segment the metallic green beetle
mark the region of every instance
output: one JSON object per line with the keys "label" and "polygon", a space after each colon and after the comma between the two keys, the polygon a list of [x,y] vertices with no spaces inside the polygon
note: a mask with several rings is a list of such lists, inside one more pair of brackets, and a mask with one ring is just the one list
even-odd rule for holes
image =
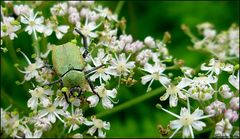
{"label": "metallic green beetle", "polygon": [[[88,53],[88,49],[86,38],[78,29],[75,29],[76,32],[79,33],[83,40],[83,43],[85,51],[84,50],[83,56],[81,53],[79,47],[74,44],[70,42],[62,45],[54,46],[53,45],[52,52],[52,57],[53,67],[55,71],[60,78],[59,79],[48,84],[45,85],[49,85],[48,86],[59,82],[61,83],[61,87],[66,86],[64,87],[70,88],[70,93],[77,90],[79,93],[79,95],[82,91],[86,91],[89,86],[94,94],[99,95],[94,91],[94,87],[92,83],[88,78],[86,75],[91,72],[105,65],[102,65],[88,71],[84,71],[86,64],[84,60],[86,57]],[[68,103],[69,103],[68,98],[68,97],[65,92],[63,92]]]}

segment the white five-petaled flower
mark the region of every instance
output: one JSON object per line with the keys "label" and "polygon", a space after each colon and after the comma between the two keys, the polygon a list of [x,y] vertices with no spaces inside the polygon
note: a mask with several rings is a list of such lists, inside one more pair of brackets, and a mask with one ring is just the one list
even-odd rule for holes
{"label": "white five-petaled flower", "polygon": [[29,65],[25,68],[25,71],[21,70],[17,67],[17,68],[20,72],[25,74],[24,78],[27,82],[28,81],[33,78],[35,77],[37,79],[39,75],[38,70],[39,69],[43,67],[44,66],[44,62],[39,58],[38,57],[34,60],[36,60],[35,63],[31,63],[31,62],[27,56],[21,51],[20,52],[24,57],[27,61]]}
{"label": "white five-petaled flower", "polygon": [[109,70],[109,74],[111,74],[115,76],[127,76],[128,74],[129,72],[130,74],[130,69],[133,69],[135,66],[135,62],[132,61],[128,62],[128,59],[129,61],[131,55],[129,55],[126,59],[126,57],[125,53],[121,53],[118,58],[118,56],[117,55],[114,56],[116,57],[111,60],[111,66],[109,68],[110,72]]}
{"label": "white five-petaled flower", "polygon": [[209,71],[211,76],[214,72],[216,75],[219,75],[221,70],[231,72],[233,71],[233,65],[226,63],[228,64],[223,63],[219,60],[217,60],[213,58],[209,61],[208,67],[204,65],[207,63],[203,63],[201,66],[201,70],[208,71],[209,74]]}
{"label": "white five-petaled flower", "polygon": [[158,106],[159,108],[177,118],[179,119],[177,120],[171,121],[170,124],[170,128],[172,129],[176,129],[172,135],[168,138],[172,138],[182,127],[183,129],[182,137],[187,137],[192,136],[190,137],[194,138],[194,134],[193,129],[199,131],[203,130],[203,126],[204,127],[207,125],[203,122],[199,120],[207,118],[214,116],[212,115],[207,115],[203,116],[203,111],[197,108],[191,115],[190,108],[190,106],[189,99],[187,99],[188,108],[183,107],[182,109],[181,107],[180,115],[178,115],[167,110],[163,108],[162,107],[160,104]]}
{"label": "white five-petaled flower", "polygon": [[162,96],[160,98],[161,101],[165,101],[170,95],[169,101],[170,107],[176,107],[178,102],[178,96],[183,99],[185,99],[188,97],[182,92],[187,90],[182,89],[184,88],[190,84],[191,82],[191,80],[187,78],[182,78],[182,79],[179,84],[175,86],[176,85],[169,85],[167,89],[166,88],[166,93]]}
{"label": "white five-petaled flower", "polygon": [[[95,73],[94,74],[90,76],[90,80],[95,81],[98,77],[100,81],[100,84],[102,84],[102,80],[105,81],[107,81],[111,79],[111,76],[109,75],[110,73],[109,74],[109,69],[104,66],[105,67],[98,68],[98,69],[93,71],[90,73],[89,74]],[[98,52],[97,57],[94,58],[90,57],[95,67],[101,66],[102,65],[106,65],[109,60],[110,60],[110,56],[108,55],[106,55],[105,51],[104,53],[104,49],[99,49]]]}
{"label": "white five-petaled flower", "polygon": [[[110,109],[114,106],[113,105],[112,103],[116,103],[118,102],[114,102],[112,99],[112,98],[116,98],[117,90],[115,89],[111,90],[107,90],[103,84],[101,86],[97,86],[95,90],[98,94],[102,101],[102,104],[105,109]],[[87,99],[90,103],[90,107],[94,107],[98,104],[99,100],[98,96],[96,95],[94,95],[87,98]]]}
{"label": "white five-petaled flower", "polygon": [[98,137],[103,138],[106,136],[106,133],[103,132],[103,129],[109,130],[110,128],[110,123],[105,121],[103,121],[100,119],[96,119],[95,115],[94,117],[93,115],[91,118],[92,121],[87,121],[84,123],[88,126],[92,126],[87,132],[88,134],[93,135],[96,131],[97,129],[98,131]]}
{"label": "white five-petaled flower", "polygon": [[58,25],[54,23],[53,23],[50,21],[48,21],[46,26],[44,30],[44,34],[45,36],[49,36],[51,35],[53,31],[55,31],[57,39],[62,39],[63,35],[66,34],[69,28],[69,26],[65,25],[56,26]]}
{"label": "white five-petaled flower", "polygon": [[34,90],[30,90],[29,93],[30,93],[32,97],[29,99],[27,103],[28,103],[28,107],[29,107],[34,110],[38,108],[37,107],[39,103],[43,105],[45,107],[49,105],[50,103],[50,98],[49,100],[48,96],[51,96],[53,92],[53,91],[49,89],[45,90],[44,88],[37,86]]}
{"label": "white five-petaled flower", "polygon": [[83,118],[82,109],[76,108],[74,112],[73,107],[72,105],[72,111],[71,115],[67,110],[66,112],[66,116],[64,116],[68,119],[67,120],[66,124],[71,127],[69,128],[68,132],[69,134],[72,130],[74,131],[80,127],[78,126],[82,124],[86,121],[84,117]]}
{"label": "white five-petaled flower", "polygon": [[33,33],[36,40],[37,40],[37,35],[36,31],[42,33],[44,30],[45,26],[43,25],[44,19],[44,17],[42,16],[37,18],[38,13],[34,14],[33,10],[28,14],[30,15],[24,15],[24,13],[21,17],[21,22],[28,25],[25,29],[26,33],[27,31],[30,36]]}
{"label": "white five-petaled flower", "polygon": [[233,75],[230,75],[228,79],[229,83],[234,86],[238,91],[239,89],[239,77],[240,71],[238,70],[237,76]]}
{"label": "white five-petaled flower", "polygon": [[159,62],[155,62],[154,66],[150,65],[152,64],[147,63],[145,64],[143,69],[142,70],[147,72],[151,74],[150,75],[146,75],[142,77],[141,76],[142,84],[146,85],[145,84],[150,81],[149,85],[148,86],[147,92],[151,90],[151,89],[150,85],[151,86],[154,80],[158,80],[165,88],[167,88],[166,86],[170,84],[170,79],[164,74],[163,73],[166,67],[165,65]]}
{"label": "white five-petaled flower", "polygon": [[19,30],[21,27],[20,23],[17,21],[12,17],[4,17],[2,14],[3,18],[2,16],[3,20],[3,22],[1,22],[1,37],[9,36],[9,37],[12,41],[15,38],[17,38],[17,36],[15,32]]}
{"label": "white five-petaled flower", "polygon": [[55,123],[56,121],[56,116],[61,122],[65,123],[64,122],[60,117],[59,114],[61,115],[65,115],[64,111],[62,109],[58,109],[57,106],[58,106],[57,103],[54,102],[54,103],[47,106],[46,108],[39,110],[39,118],[43,118],[43,117],[47,116],[47,118],[51,123]]}

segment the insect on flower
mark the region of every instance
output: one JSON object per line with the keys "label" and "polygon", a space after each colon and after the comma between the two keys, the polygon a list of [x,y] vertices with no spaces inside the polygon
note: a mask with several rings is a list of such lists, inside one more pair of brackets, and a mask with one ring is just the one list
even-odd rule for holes
{"label": "insect on flower", "polygon": [[[84,68],[86,64],[84,60],[86,57],[88,53],[88,47],[86,38],[82,33],[81,31],[75,28],[75,31],[80,34],[81,38],[82,36],[84,48],[85,50],[83,54],[81,54],[79,47],[76,46],[76,44],[70,42],[62,45],[57,46],[53,46],[52,53],[52,57],[53,67],[55,71],[60,77],[59,79],[52,82],[44,85],[44,86],[48,85],[49,86],[60,82],[61,86],[61,88],[66,87],[70,90],[65,92],[62,88],[62,91],[65,97],[67,102],[69,103],[68,97],[73,96],[74,92],[77,92],[79,96],[83,91],[88,91],[90,86],[93,93],[97,95],[99,98],[99,95],[94,91],[94,87],[92,83],[86,75],[91,72],[98,69],[99,68],[103,67],[105,65],[101,65],[92,69],[85,71]],[[70,94],[65,93],[70,91]]]}

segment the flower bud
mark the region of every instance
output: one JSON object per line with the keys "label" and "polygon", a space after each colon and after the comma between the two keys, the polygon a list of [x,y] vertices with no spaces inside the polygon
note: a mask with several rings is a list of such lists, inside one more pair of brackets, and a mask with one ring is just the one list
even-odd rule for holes
{"label": "flower bud", "polygon": [[144,40],[144,43],[151,48],[154,48],[155,47],[155,43],[153,38],[151,36],[147,36]]}
{"label": "flower bud", "polygon": [[229,120],[230,122],[234,122],[238,120],[238,113],[237,112],[232,110],[233,109],[227,109],[224,113],[225,118]]}
{"label": "flower bud", "polygon": [[230,135],[230,134],[233,128],[231,124],[228,119],[222,119],[221,121],[217,123],[215,129],[215,134],[214,132],[215,136],[216,137],[228,137],[229,139]]}
{"label": "flower bud", "polygon": [[233,93],[227,84],[222,85],[219,89],[219,92],[222,97],[226,99],[231,98],[233,95]]}
{"label": "flower bud", "polygon": [[239,97],[233,97],[230,102],[230,105],[231,109],[235,110],[239,110]]}
{"label": "flower bud", "polygon": [[217,100],[215,101],[205,108],[206,113],[215,115],[216,116],[222,114],[223,112],[226,108],[226,107],[225,103],[224,103],[220,101]]}

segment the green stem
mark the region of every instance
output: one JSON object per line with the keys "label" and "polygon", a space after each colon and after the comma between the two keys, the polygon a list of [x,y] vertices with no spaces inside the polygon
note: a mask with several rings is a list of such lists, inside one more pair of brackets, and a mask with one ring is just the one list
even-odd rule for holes
{"label": "green stem", "polygon": [[35,54],[36,52],[37,57],[40,57],[40,53],[39,48],[38,39],[37,41],[38,37],[37,39],[34,37],[34,33],[32,36],[33,42],[33,44],[32,44],[34,48]]}
{"label": "green stem", "polygon": [[11,40],[8,38],[5,39],[5,44],[7,48],[9,51],[10,56],[14,64],[15,63],[16,63],[18,59],[17,58],[16,53],[14,49],[12,40]]}
{"label": "green stem", "polygon": [[114,13],[118,15],[119,15],[120,12],[123,6],[125,1],[119,1],[117,5]]}
{"label": "green stem", "polygon": [[165,88],[163,87],[159,87],[161,88],[158,88],[143,95],[129,101],[118,106],[117,106],[114,108],[104,112],[97,114],[96,117],[99,118],[109,115],[113,114],[114,113],[118,112],[124,109],[129,108],[132,106],[133,106],[139,103],[151,98],[164,92],[165,90]]}

